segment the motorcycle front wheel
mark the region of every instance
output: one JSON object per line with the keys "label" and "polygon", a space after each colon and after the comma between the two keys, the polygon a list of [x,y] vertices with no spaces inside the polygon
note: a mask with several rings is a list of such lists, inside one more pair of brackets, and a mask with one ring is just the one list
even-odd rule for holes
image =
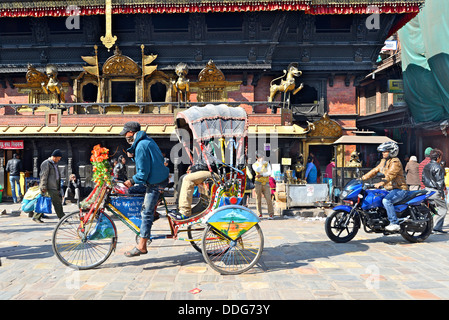
{"label": "motorcycle front wheel", "polygon": [[327,235],[329,239],[337,243],[344,243],[348,242],[353,239],[356,235],[360,227],[360,219],[359,215],[355,214],[351,214],[345,211],[341,210],[337,210],[332,213],[325,221],[325,230]]}

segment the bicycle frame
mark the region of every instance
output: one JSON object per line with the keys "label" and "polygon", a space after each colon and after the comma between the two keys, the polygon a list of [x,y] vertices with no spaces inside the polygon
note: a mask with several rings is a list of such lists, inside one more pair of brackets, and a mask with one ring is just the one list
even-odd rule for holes
{"label": "bicycle frame", "polygon": [[[90,210],[87,214],[80,216],[81,224],[81,228],[88,223],[89,220],[92,219],[98,215],[105,214],[105,210],[106,210],[122,222],[139,237],[140,233],[140,228],[124,214],[111,203],[109,200],[104,198],[108,196],[107,194],[112,190],[109,188],[103,187],[98,200],[92,205]],[[188,219],[180,221],[169,219],[170,234],[158,235],[151,236],[149,240],[164,239],[171,239],[187,241],[191,242],[195,241],[199,241],[202,239],[194,239],[180,238],[178,237],[180,232],[187,232],[187,230],[180,230],[180,228],[202,223],[202,222],[207,220],[213,212],[214,208],[219,207],[217,201],[210,201],[209,205],[203,212]],[[162,201],[167,214],[168,210],[168,206],[165,198],[162,192],[155,208],[155,213]],[[211,194],[217,194],[214,199],[219,200],[218,194],[223,194],[217,192],[218,187],[215,183],[211,189]],[[201,231],[205,228],[199,228],[190,231]],[[104,200],[104,208],[100,208],[101,204]]]}

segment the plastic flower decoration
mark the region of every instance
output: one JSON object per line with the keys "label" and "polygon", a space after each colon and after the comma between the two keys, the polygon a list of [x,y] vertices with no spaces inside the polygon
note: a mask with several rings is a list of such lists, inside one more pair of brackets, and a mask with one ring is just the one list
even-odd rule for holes
{"label": "plastic flower decoration", "polygon": [[102,147],[98,144],[99,145],[94,146],[90,160],[92,164],[93,168],[93,177],[92,181],[97,185],[95,186],[102,186],[105,182],[109,186],[112,180],[109,162],[108,160],[109,158],[109,149]]}

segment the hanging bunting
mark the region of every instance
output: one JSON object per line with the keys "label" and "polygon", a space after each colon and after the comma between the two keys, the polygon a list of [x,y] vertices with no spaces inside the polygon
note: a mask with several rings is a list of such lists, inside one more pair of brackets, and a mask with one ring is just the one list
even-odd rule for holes
{"label": "hanging bunting", "polygon": [[[310,14],[367,14],[369,5],[378,7],[380,13],[417,13],[424,0],[407,1],[403,0],[377,1],[369,1],[365,0],[340,2],[325,0],[279,0],[275,1],[263,0],[245,0],[237,2],[231,1],[205,1],[194,3],[186,1],[167,1],[163,2],[151,1],[147,3],[136,3],[132,0],[115,1],[112,10],[112,14],[134,14],[139,13],[143,14],[156,13],[192,13],[227,12],[284,11],[305,11]],[[0,2],[0,17],[37,17],[50,16],[55,17],[70,16],[66,9],[68,5],[78,5],[81,16],[96,15],[105,15],[104,0],[76,1],[40,1],[36,0],[28,2]]]}

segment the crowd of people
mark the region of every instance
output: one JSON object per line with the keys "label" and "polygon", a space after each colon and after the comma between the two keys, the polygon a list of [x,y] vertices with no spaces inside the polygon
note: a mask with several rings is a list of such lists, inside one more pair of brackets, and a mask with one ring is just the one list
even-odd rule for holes
{"label": "crowd of people", "polygon": [[[442,229],[447,211],[448,202],[447,189],[449,182],[449,168],[445,168],[442,151],[438,149],[429,147],[425,150],[425,159],[419,164],[415,155],[406,158],[405,170],[398,156],[400,147],[394,142],[387,142],[380,145],[377,150],[382,153],[382,158],[375,168],[364,175],[361,179],[366,180],[374,177],[380,173],[383,178],[375,187],[389,190],[388,195],[382,200],[391,224],[385,229],[396,232],[399,228],[398,221],[394,208],[394,203],[399,202],[407,196],[409,191],[424,189],[435,192],[429,199],[434,205],[438,213],[435,217],[434,228],[434,233],[448,233]],[[145,207],[146,214],[142,214],[143,220],[148,222],[143,224],[142,235],[148,235],[154,218],[149,212],[149,208],[154,207],[156,197],[161,183],[167,185],[169,172],[167,160],[155,142],[144,133],[140,131],[140,125],[136,122],[130,122],[125,124],[122,134],[131,146],[126,155],[134,160],[136,167],[136,173],[132,178],[128,178],[126,167],[126,157],[122,155],[117,159],[112,160],[112,173],[114,181],[119,181],[129,188],[145,185],[141,192],[145,197]],[[61,219],[64,215],[63,206],[67,197],[72,197],[79,203],[81,197],[80,188],[80,182],[74,174],[70,175],[65,192],[62,191],[61,176],[57,165],[63,156],[61,150],[57,149],[40,165],[39,190],[50,198],[57,216]],[[254,188],[256,199],[256,209],[258,216],[262,218],[262,199],[265,198],[267,204],[268,218],[272,220],[274,213],[274,207],[273,203],[276,186],[270,163],[266,160],[263,153],[257,153],[255,162],[247,165],[247,175],[246,192],[241,204],[246,206],[250,195]],[[174,219],[187,219],[191,214],[191,207],[194,188],[213,176],[209,170],[192,170],[181,179],[182,183],[179,189],[179,208],[169,213]],[[19,182],[22,164],[18,155],[14,154],[13,158],[7,163],[6,169],[10,174],[10,181],[14,204],[23,198]],[[308,183],[318,183],[320,178],[319,165],[314,155],[310,153],[305,170],[305,178]],[[131,256],[143,254],[146,250],[143,242],[136,250],[127,253]],[[335,163],[333,158],[326,168],[325,180],[331,176]],[[35,222],[42,222],[43,215],[36,214],[32,216]],[[149,183],[155,187],[148,188]]]}

